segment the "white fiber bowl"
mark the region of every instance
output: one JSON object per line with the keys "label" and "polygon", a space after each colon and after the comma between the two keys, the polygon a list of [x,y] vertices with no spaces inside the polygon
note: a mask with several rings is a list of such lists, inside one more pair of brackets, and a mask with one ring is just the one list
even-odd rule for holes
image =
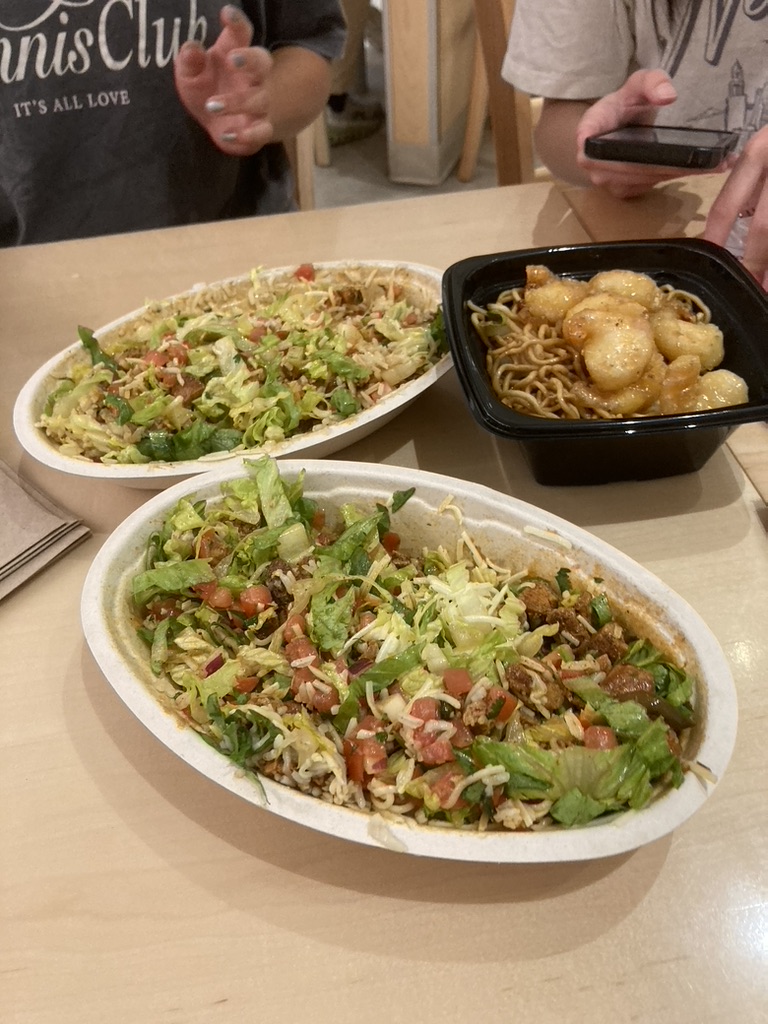
{"label": "white fiber bowl", "polygon": [[[209,471],[222,463],[239,464],[242,458],[265,454],[277,459],[296,456],[316,458],[334,453],[374,432],[399,414],[452,367],[452,357],[447,353],[422,375],[400,385],[374,405],[339,422],[245,451],[216,453],[194,460],[173,463],[156,461],[137,465],[107,464],[68,455],[37,426],[49,394],[74,363],[87,361],[88,357],[81,343],[76,342],[54,356],[36,371],[21,389],[14,406],[13,419],[15,433],[24,450],[37,461],[48,467],[73,476],[119,482],[124,485],[143,489],[161,489],[171,484]],[[392,261],[349,261],[315,262],[316,270],[389,270],[401,274],[432,298],[436,306],[440,300],[442,275],[439,270],[425,265]],[[196,287],[160,301],[170,303],[221,287],[237,286],[250,281],[250,274]],[[137,309],[93,332],[99,338],[126,324],[145,315],[145,309]],[[259,272],[261,281],[292,273],[294,267],[280,267]]]}
{"label": "white fiber bowl", "polygon": [[305,459],[280,463],[281,475],[292,480],[305,469],[304,493],[329,509],[350,501],[364,507],[388,498],[394,491],[415,487],[415,494],[397,514],[396,525],[405,552],[455,543],[460,528],[452,514],[436,511],[449,495],[463,512],[463,525],[485,556],[496,562],[553,576],[561,566],[571,567],[575,578],[602,577],[611,602],[631,627],[657,645],[698,680],[695,698],[697,721],[686,756],[706,766],[715,778],[711,783],[688,771],[680,788],[660,794],[642,810],[624,812],[580,828],[551,827],[537,832],[464,831],[406,820],[391,822],[378,814],[335,806],[262,777],[263,791],[236,766],[162,706],[155,695],[146,646],[136,635],[129,608],[131,578],[141,567],[147,539],[182,496],[209,498],[219,494],[221,481],[244,475],[241,466],[228,466],[197,480],[185,481],[150,499],[115,530],[97,555],[88,574],[82,596],[82,622],[86,640],[106,679],[134,714],[166,746],[203,775],[246,800],[293,821],[339,838],[410,854],[466,861],[515,863],[583,860],[620,854],[660,838],[684,823],[705,801],[726,769],[736,737],[737,700],[730,670],[716,639],[696,612],[676,593],[639,564],[589,533],[545,511],[482,486],[431,473],[397,467]]}

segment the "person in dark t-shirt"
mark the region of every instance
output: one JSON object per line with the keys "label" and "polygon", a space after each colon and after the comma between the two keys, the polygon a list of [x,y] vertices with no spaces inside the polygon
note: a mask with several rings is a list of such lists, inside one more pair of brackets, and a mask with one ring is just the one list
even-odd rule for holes
{"label": "person in dark t-shirt", "polygon": [[0,245],[35,243],[286,211],[293,208],[292,184],[283,141],[313,121],[323,108],[330,90],[330,62],[342,52],[345,28],[339,0],[243,0],[225,5],[219,0],[0,0]]}

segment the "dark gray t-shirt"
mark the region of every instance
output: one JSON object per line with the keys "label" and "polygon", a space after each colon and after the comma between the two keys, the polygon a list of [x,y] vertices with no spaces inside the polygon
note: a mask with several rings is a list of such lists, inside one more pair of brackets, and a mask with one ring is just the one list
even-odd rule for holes
{"label": "dark gray t-shirt", "polygon": [[[173,57],[182,43],[193,38],[209,47],[220,31],[219,13],[224,0],[0,0],[0,245],[41,242],[284,211],[293,205],[284,147],[271,144],[251,158],[239,159],[222,154],[180,104],[173,80]],[[344,21],[337,0],[245,0],[239,4],[254,24],[254,43],[274,50],[285,45],[300,45],[333,60],[343,47]]]}

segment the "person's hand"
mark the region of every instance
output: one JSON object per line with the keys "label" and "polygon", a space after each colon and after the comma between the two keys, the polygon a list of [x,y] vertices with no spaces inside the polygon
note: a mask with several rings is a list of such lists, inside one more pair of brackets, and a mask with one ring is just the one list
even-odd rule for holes
{"label": "person's hand", "polygon": [[270,75],[274,58],[264,49],[250,46],[254,28],[240,8],[228,5],[223,8],[220,15],[222,31],[212,46],[206,51],[198,42],[186,42],[180,49],[174,63],[174,78],[180,100],[190,115],[206,130],[217,147],[231,156],[247,156],[256,152],[273,139],[274,129],[270,117]]}
{"label": "person's hand", "polygon": [[745,145],[712,207],[708,216],[703,237],[720,245],[725,245],[732,227],[739,217],[751,215],[751,220],[746,239],[742,264],[758,281],[768,291],[768,125],[756,133]]}
{"label": "person's hand", "polygon": [[658,183],[676,178],[687,172],[679,169],[651,165],[591,160],[584,155],[584,143],[588,137],[617,129],[628,124],[650,124],[654,122],[659,109],[674,102],[678,96],[669,76],[659,69],[637,71],[615,92],[607,95],[590,106],[579,122],[576,138],[578,152],[577,164],[588,177],[592,185],[604,189],[618,198],[629,198],[645,193]]}

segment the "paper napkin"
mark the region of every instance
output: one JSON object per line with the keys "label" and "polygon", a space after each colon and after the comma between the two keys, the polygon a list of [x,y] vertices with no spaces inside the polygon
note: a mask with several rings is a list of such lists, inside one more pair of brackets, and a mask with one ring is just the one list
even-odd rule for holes
{"label": "paper napkin", "polygon": [[90,535],[88,527],[26,481],[22,481],[10,467],[0,460],[0,579],[0,600]]}

